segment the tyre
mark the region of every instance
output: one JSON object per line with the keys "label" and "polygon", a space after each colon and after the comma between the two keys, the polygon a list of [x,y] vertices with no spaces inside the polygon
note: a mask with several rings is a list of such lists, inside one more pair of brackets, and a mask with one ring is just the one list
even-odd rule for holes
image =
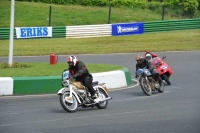
{"label": "tyre", "polygon": [[163,73],[162,78],[168,85],[171,85],[171,82],[170,82],[168,77],[165,73],[164,75]]}
{"label": "tyre", "polygon": [[163,84],[161,84],[159,89],[158,90],[159,93],[163,93],[164,91],[164,82],[161,83]]}
{"label": "tyre", "polygon": [[145,78],[141,78],[140,83],[141,88],[143,91],[147,96],[151,96],[152,95],[152,91],[151,87],[148,82],[148,80],[147,82]]}
{"label": "tyre", "polygon": [[[105,109],[106,108],[108,104],[108,100],[106,101],[104,101],[97,104],[95,105],[100,109]],[[108,96],[105,91],[100,88],[99,89],[100,94],[99,98],[103,99],[108,97]]]}
{"label": "tyre", "polygon": [[65,92],[64,94],[60,95],[60,103],[64,110],[65,110],[70,113],[76,112],[78,106],[78,102],[75,96],[72,94],[72,99],[73,103],[70,103],[65,100],[66,97],[69,97],[70,93],[71,92]]}

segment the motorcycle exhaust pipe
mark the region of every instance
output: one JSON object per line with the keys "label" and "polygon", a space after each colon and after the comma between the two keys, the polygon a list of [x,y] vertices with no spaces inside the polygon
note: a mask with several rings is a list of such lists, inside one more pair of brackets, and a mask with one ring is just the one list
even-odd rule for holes
{"label": "motorcycle exhaust pipe", "polygon": [[112,97],[108,97],[104,99],[99,101],[100,102],[102,102],[112,99]]}
{"label": "motorcycle exhaust pipe", "polygon": [[100,101],[90,104],[85,104],[83,105],[89,106],[97,104],[101,102],[102,102],[112,99],[112,97],[108,97],[102,100],[98,100]]}

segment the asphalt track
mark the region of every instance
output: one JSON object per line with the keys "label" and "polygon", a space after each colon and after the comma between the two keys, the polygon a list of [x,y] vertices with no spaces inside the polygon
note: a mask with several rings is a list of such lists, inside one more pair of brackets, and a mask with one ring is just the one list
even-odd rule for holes
{"label": "asphalt track", "polygon": [[[194,133],[200,133],[200,75],[200,58],[199,60],[200,51],[194,51],[190,52],[156,52],[160,56],[166,55],[168,57],[164,60],[172,67],[173,74],[170,78],[172,85],[170,86],[165,86],[165,90],[164,93],[155,93],[151,96],[147,96],[141,91],[140,86],[125,88],[120,90],[110,91],[110,95],[114,98],[109,102],[107,109],[87,108],[85,109],[79,108],[76,113],[68,113],[62,109],[56,94],[50,95],[20,96],[8,96],[0,97],[0,133],[59,133],[63,132],[68,133],[117,133]],[[131,71],[131,75],[134,79],[135,64],[134,60],[136,53],[132,53],[128,54],[116,54],[94,55],[77,55],[78,58],[86,63],[105,63],[122,65]],[[49,62],[49,56],[44,56],[40,57],[14,57],[14,60],[18,62]],[[67,56],[58,56],[58,62],[64,62]],[[0,62],[8,61],[8,57],[0,57]]]}

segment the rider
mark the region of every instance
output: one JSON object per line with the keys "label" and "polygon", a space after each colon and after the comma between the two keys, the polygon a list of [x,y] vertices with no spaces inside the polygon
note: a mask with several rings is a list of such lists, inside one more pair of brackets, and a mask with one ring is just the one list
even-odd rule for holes
{"label": "rider", "polygon": [[148,53],[148,54],[145,55],[145,57],[148,61],[152,62],[152,55]]}
{"label": "rider", "polygon": [[93,78],[91,74],[89,72],[84,63],[76,58],[77,57],[73,55],[69,55],[71,56],[68,56],[67,60],[69,72],[72,78],[73,78],[77,81],[82,82],[85,87],[87,87],[93,99],[97,98],[96,97],[96,93],[92,85]]}
{"label": "rider", "polygon": [[158,57],[158,55],[151,52],[146,52],[144,56],[147,57],[147,56],[151,56],[151,58]]}
{"label": "rider", "polygon": [[162,79],[160,78],[159,74],[156,69],[152,66],[151,62],[150,62],[145,58],[143,58],[143,56],[139,54],[136,56],[136,62],[137,60],[136,67],[136,73],[135,78],[137,78],[138,77],[137,72],[137,70],[141,68],[141,69],[145,67],[152,73],[153,78],[154,78],[157,82],[158,80],[160,85],[162,83]]}

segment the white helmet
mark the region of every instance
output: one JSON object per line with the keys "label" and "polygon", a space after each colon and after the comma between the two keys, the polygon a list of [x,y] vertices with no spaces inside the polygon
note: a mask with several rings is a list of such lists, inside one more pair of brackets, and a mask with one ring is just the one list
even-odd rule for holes
{"label": "white helmet", "polygon": [[77,56],[71,55],[69,57],[68,55],[67,62],[70,67],[76,66],[75,65],[77,64],[78,60],[76,57]]}
{"label": "white helmet", "polygon": [[152,55],[150,54],[146,54],[145,58],[149,60],[153,59],[152,58]]}

